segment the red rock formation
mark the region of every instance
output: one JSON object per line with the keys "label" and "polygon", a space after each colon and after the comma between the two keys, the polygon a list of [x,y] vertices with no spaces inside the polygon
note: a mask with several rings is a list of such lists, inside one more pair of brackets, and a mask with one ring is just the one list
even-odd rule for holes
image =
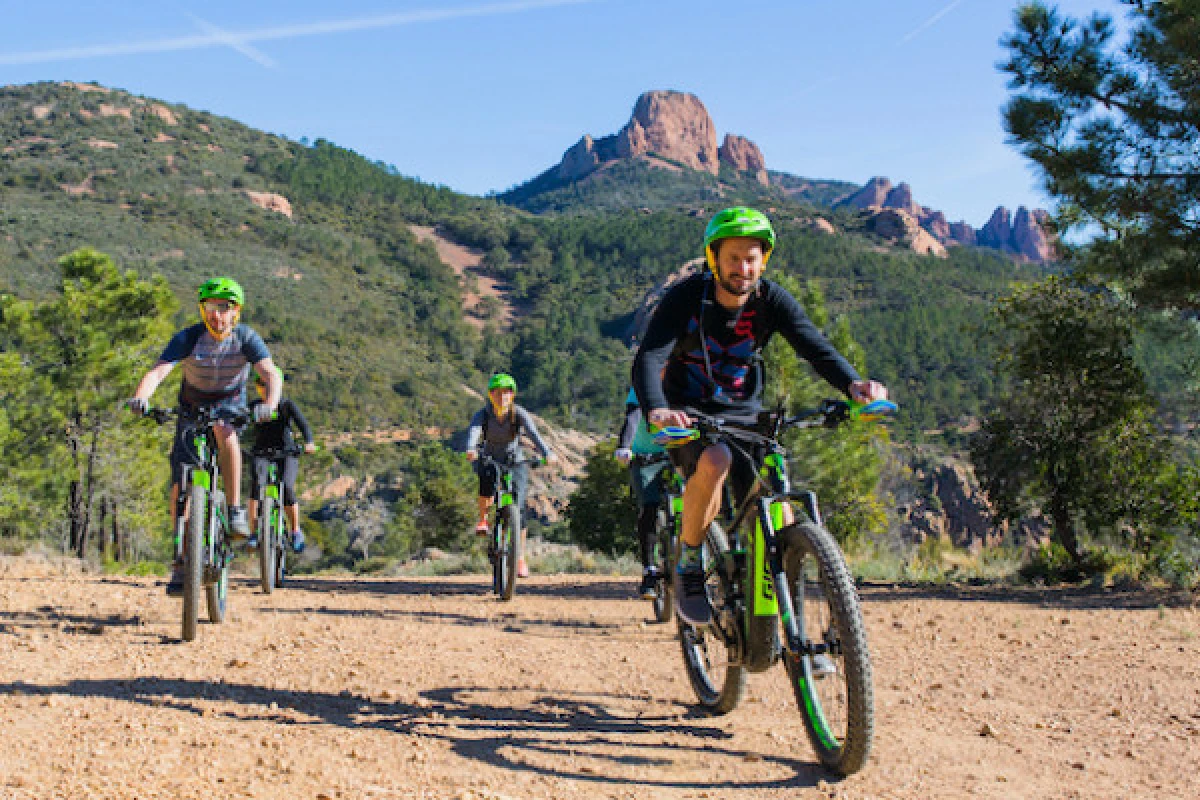
{"label": "red rock formation", "polygon": [[759,184],[766,186],[770,184],[764,158],[758,146],[744,137],[727,133],[718,151],[719,160],[741,172],[751,172]]}
{"label": "red rock formation", "polygon": [[1015,252],[1012,242],[1012,229],[1010,219],[1010,213],[1007,208],[1001,206],[996,209],[987,223],[977,234],[977,245],[990,247],[1008,252]]}
{"label": "red rock formation", "polygon": [[882,208],[887,197],[892,188],[890,180],[885,177],[873,177],[862,189],[839,203],[839,205],[849,206],[861,209],[876,208]]}
{"label": "red rock formation", "polygon": [[903,245],[920,254],[926,254],[944,257],[946,252],[942,244],[921,227],[917,219],[907,211],[900,209],[884,208],[869,219],[867,225],[869,230],[884,238]]}
{"label": "red rock formation", "polygon": [[944,244],[947,244],[953,241],[950,226],[943,212],[939,211],[935,211],[920,220],[922,227],[932,235],[935,239]]}
{"label": "red rock formation", "polygon": [[883,203],[883,207],[903,210],[919,220],[924,216],[925,210],[913,200],[910,186],[903,182],[888,192]]}
{"label": "red rock formation", "polygon": [[566,151],[560,164],[557,169],[558,177],[566,182],[585,176],[599,166],[600,160],[595,149],[594,141],[590,135],[585,134],[576,144]]}
{"label": "red rock formation", "polygon": [[696,170],[717,174],[719,167],[718,147],[715,129],[707,111],[696,95],[672,91],[653,91],[642,94],[635,106],[632,119],[617,135],[616,149],[618,158],[631,158],[651,153],[670,159]]}
{"label": "red rock formation", "polygon": [[1023,206],[1018,209],[1014,218],[1012,236],[1013,248],[1022,256],[1032,261],[1041,263],[1056,259],[1056,249],[1053,235],[1048,228],[1050,217],[1048,213],[1040,209],[1030,212]]}
{"label": "red rock formation", "polygon": [[977,243],[977,237],[976,230],[964,221],[949,224],[949,235],[952,241],[965,246],[975,246]]}

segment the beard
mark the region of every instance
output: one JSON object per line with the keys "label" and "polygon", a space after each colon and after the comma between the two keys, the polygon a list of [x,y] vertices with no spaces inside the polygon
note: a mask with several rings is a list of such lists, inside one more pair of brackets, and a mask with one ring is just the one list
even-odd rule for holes
{"label": "beard", "polygon": [[724,277],[718,276],[716,281],[720,287],[727,292],[735,296],[740,297],[752,294],[757,288],[759,284],[759,280],[747,281],[740,286],[735,285]]}

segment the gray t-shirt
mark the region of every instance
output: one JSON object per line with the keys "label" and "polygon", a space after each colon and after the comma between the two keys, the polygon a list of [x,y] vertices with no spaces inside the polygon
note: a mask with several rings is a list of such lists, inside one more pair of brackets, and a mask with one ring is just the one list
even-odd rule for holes
{"label": "gray t-shirt", "polygon": [[519,460],[522,455],[519,439],[521,432],[531,439],[543,458],[548,458],[552,452],[540,436],[532,416],[520,406],[514,404],[513,413],[503,418],[497,418],[489,405],[474,414],[470,423],[466,447],[467,452],[474,452],[482,441],[484,453],[494,459],[512,461]]}
{"label": "gray t-shirt", "polygon": [[160,362],[180,363],[184,375],[179,398],[186,404],[207,403],[243,394],[251,366],[271,356],[259,333],[244,324],[237,325],[229,335],[220,341],[212,336],[202,322],[180,331],[170,340],[159,359]]}

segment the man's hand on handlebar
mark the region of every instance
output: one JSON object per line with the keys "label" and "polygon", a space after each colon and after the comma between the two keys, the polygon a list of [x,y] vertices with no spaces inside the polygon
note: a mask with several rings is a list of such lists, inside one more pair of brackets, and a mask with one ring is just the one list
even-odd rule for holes
{"label": "man's hand on handlebar", "polygon": [[652,410],[647,416],[647,423],[659,428],[672,427],[677,427],[686,428],[691,427],[693,421],[689,415],[682,411],[666,408]]}
{"label": "man's hand on handlebar", "polygon": [[856,381],[850,384],[849,389],[849,393],[852,399],[857,403],[866,404],[878,400],[888,400],[888,390],[883,384],[877,381],[871,380],[869,381]]}

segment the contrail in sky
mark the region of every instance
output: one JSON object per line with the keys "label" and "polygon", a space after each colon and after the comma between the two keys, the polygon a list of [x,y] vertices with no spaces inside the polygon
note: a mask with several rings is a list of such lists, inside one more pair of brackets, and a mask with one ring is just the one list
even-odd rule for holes
{"label": "contrail in sky", "polygon": [[953,0],[949,4],[941,9],[920,25],[900,39],[897,44],[904,44],[931,27],[961,4],[964,0]]}
{"label": "contrail in sky", "polygon": [[404,26],[417,23],[518,13],[561,6],[586,4],[596,0],[518,0],[514,2],[501,2],[454,9],[432,9],[312,23],[297,24],[240,32],[219,30],[207,25],[205,34],[132,42],[46,50],[22,53],[0,54],[0,65],[20,65],[140,54],[173,52],[219,46],[230,46],[261,63],[271,61],[248,45],[258,42]]}

